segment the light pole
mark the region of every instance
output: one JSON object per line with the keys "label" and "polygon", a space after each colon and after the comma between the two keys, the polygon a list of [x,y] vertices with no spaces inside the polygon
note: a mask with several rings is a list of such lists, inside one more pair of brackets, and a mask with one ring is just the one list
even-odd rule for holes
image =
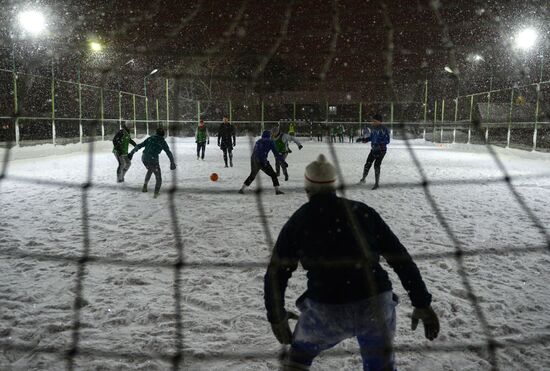
{"label": "light pole", "polygon": [[148,77],[153,75],[159,71],[159,70],[155,68],[149,74],[144,77],[144,86],[145,106],[145,110],[146,130],[146,134],[149,135],[148,116],[148,105],[147,86],[147,81]]}
{"label": "light pole", "polygon": [[[527,51],[532,48],[536,44],[538,37],[537,32],[532,28],[525,28],[516,34],[516,35],[513,39],[515,48],[523,51]],[[541,60],[540,80],[537,86],[535,114],[533,137],[533,145],[532,150],[535,151],[537,146],[538,122],[540,99],[540,82],[542,82],[543,74],[543,65],[544,60],[542,55]]]}

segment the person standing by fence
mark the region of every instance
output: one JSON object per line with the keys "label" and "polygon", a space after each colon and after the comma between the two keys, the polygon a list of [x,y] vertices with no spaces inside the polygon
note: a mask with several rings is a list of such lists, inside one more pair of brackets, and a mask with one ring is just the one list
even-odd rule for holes
{"label": "person standing by fence", "polygon": [[195,137],[197,146],[197,161],[200,157],[203,161],[204,160],[205,154],[205,150],[206,144],[209,144],[209,135],[208,130],[206,127],[203,119],[201,119],[197,128]]}
{"label": "person standing by fence", "polygon": [[128,156],[128,150],[129,144],[132,144],[135,148],[136,144],[131,138],[129,129],[125,123],[121,123],[121,129],[117,132],[112,141],[113,143],[113,152],[116,158],[118,163],[117,172],[117,182],[124,182],[124,178],[126,173],[129,169],[131,165],[131,160]]}
{"label": "person standing by fence", "polygon": [[223,157],[226,169],[228,166],[228,159],[231,167],[233,167],[233,155],[232,153],[233,149],[236,145],[236,140],[235,127],[229,122],[228,118],[224,115],[223,121],[218,130],[218,140],[217,138],[218,145],[223,152]]}

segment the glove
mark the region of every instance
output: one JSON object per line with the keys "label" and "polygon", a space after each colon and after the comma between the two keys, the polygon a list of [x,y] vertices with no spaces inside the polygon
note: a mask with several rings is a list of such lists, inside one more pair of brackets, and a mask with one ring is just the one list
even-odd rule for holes
{"label": "glove", "polygon": [[234,148],[236,146],[236,142],[234,142],[233,145]]}
{"label": "glove", "polygon": [[412,314],[411,329],[414,331],[417,327],[420,319],[423,323],[425,332],[425,337],[431,341],[437,338],[440,328],[439,320],[437,315],[429,305],[428,307],[424,308],[415,308]]}
{"label": "glove", "polygon": [[207,142],[208,146],[210,143],[209,139]]}
{"label": "glove", "polygon": [[175,170],[176,169],[176,165],[173,161],[170,165],[170,170]]}
{"label": "glove", "polygon": [[131,153],[128,153],[127,158],[130,160],[132,160],[133,154],[133,152],[129,152]]}
{"label": "glove", "polygon": [[284,169],[288,168],[288,163],[285,162],[287,161],[282,161],[281,163],[281,167],[285,168]]}
{"label": "glove", "polygon": [[292,332],[289,325],[288,320],[293,319],[297,320],[299,316],[292,312],[286,312],[286,318],[279,322],[275,323],[271,323],[271,327],[272,331],[279,343],[284,344],[292,344]]}
{"label": "glove", "polygon": [[300,150],[304,147],[301,145],[302,144],[298,145],[298,149]]}

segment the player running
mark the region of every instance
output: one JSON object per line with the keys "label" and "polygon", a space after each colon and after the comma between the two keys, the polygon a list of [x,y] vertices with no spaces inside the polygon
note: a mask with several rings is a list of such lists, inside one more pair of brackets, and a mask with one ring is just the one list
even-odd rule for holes
{"label": "player running", "polygon": [[[282,132],[279,126],[272,129],[272,138],[275,144],[276,150],[282,155],[282,159],[286,161],[288,154],[292,152],[289,147],[289,142],[293,142],[297,145],[299,150],[303,148],[302,144],[293,136]],[[281,163],[277,158],[276,161],[276,167],[275,169],[277,177],[280,175]],[[283,167],[282,171],[287,182],[289,178],[287,167]]]}
{"label": "player running", "polygon": [[142,161],[147,170],[143,187],[141,192],[148,192],[147,186],[152,174],[154,174],[156,179],[154,197],[157,198],[159,194],[162,182],[161,171],[159,161],[159,154],[164,150],[170,160],[170,169],[175,171],[176,167],[173,155],[169,148],[169,147],[164,138],[165,132],[163,128],[157,128],[155,135],[149,137],[135,147],[127,156],[131,159],[134,154],[142,148],[145,147],[142,157]]}
{"label": "player running", "polygon": [[373,127],[368,136],[363,138],[363,142],[371,142],[371,150],[364,166],[363,175],[359,183],[365,183],[365,180],[372,165],[374,162],[375,178],[375,183],[372,189],[374,190],[379,188],[379,184],[381,165],[383,159],[387,151],[387,146],[390,142],[390,134],[388,128],[382,125],[382,116],[378,114],[373,115],[372,123]]}
{"label": "player running", "polygon": [[270,131],[265,130],[262,134],[262,136],[255,144],[251,158],[251,171],[249,177],[247,178],[239,191],[240,194],[244,194],[244,190],[251,185],[260,170],[271,177],[277,195],[285,194],[279,190],[279,183],[277,175],[268,160],[268,155],[271,150],[278,162],[279,160],[284,170],[288,166],[285,161],[283,156],[276,149],[274,141],[272,140]]}
{"label": "player running", "polygon": [[218,140],[217,138],[218,145],[223,152],[224,163],[226,168],[228,167],[228,157],[230,166],[233,167],[233,156],[232,151],[236,144],[235,127],[229,122],[227,117],[223,116],[223,121],[218,130]]}

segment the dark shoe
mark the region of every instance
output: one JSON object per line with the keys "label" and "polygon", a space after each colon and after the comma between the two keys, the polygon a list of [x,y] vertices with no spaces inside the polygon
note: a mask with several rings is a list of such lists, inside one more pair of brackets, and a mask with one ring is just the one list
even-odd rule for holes
{"label": "dark shoe", "polygon": [[285,193],[281,191],[279,191],[281,190],[276,190],[276,195],[282,195]]}
{"label": "dark shoe", "polygon": [[154,195],[154,197],[155,199],[159,197],[159,192],[155,192]]}
{"label": "dark shoe", "polygon": [[372,187],[372,190],[375,190],[379,188],[379,187],[378,183],[374,183],[376,184]]}
{"label": "dark shoe", "polygon": [[365,182],[365,178],[361,178],[359,182],[359,184],[364,184]]}
{"label": "dark shoe", "polygon": [[225,168],[228,168],[228,165],[226,163]]}
{"label": "dark shoe", "polygon": [[243,189],[241,189],[237,192],[240,194],[244,194],[244,193]]}
{"label": "dark shoe", "polygon": [[289,178],[288,174],[285,174],[285,176],[284,180],[287,181],[289,180]]}
{"label": "dark shoe", "polygon": [[148,193],[147,185],[143,185],[142,190],[142,192],[146,193],[147,191]]}

